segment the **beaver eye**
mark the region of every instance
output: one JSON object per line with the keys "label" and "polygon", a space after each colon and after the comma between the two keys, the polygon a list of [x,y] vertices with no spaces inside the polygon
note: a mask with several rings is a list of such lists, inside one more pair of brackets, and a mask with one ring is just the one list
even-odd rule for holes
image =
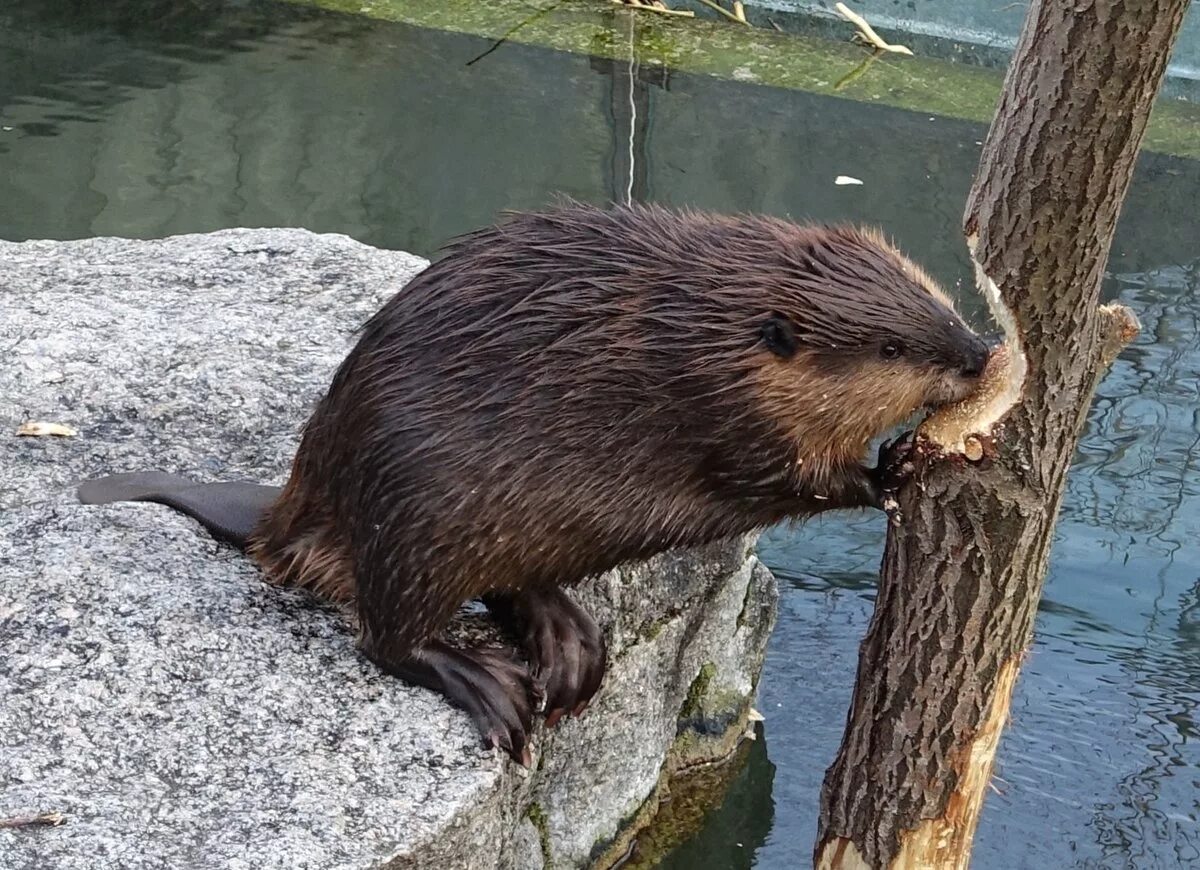
{"label": "beaver eye", "polygon": [[797,342],[792,324],[786,318],[778,314],[774,314],[763,323],[760,331],[761,339],[770,351],[780,357],[787,358],[793,357],[797,349]]}
{"label": "beaver eye", "polygon": [[880,352],[881,357],[888,360],[892,360],[901,356],[904,352],[904,347],[899,341],[891,340],[882,345]]}

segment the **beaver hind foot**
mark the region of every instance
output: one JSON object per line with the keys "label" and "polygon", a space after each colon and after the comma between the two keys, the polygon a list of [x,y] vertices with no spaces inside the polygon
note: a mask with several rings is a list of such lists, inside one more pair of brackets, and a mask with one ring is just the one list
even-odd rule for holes
{"label": "beaver hind foot", "polygon": [[281,493],[282,488],[243,482],[199,483],[183,476],[165,472],[151,471],[116,474],[85,481],[77,487],[77,496],[83,504],[105,504],[117,502],[152,502],[166,505],[198,521],[216,538],[245,550],[259,521]]}
{"label": "beaver hind foot", "polygon": [[552,729],[564,715],[580,716],[599,688],[606,668],[606,645],[600,628],[588,613],[558,587],[542,587],[522,591],[513,595],[490,595],[483,599],[497,621],[520,637],[530,661],[536,687],[545,699],[546,726]]}
{"label": "beaver hind foot", "polygon": [[532,728],[533,697],[535,690],[528,668],[524,664],[502,650],[479,647],[457,648],[437,639],[427,643],[410,656],[400,659],[381,653],[370,644],[363,645],[364,653],[383,671],[404,681],[439,693],[453,705],[467,712],[483,738],[485,748],[499,747],[527,768],[533,764],[527,738]]}

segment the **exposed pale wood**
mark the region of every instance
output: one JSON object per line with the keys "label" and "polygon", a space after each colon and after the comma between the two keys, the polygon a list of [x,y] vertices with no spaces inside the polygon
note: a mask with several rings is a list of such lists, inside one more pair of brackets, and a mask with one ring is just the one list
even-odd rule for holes
{"label": "exposed pale wood", "polygon": [[815,862],[825,868],[962,868],[966,863],[1022,656],[1030,639],[1069,463],[1096,385],[1115,355],[1137,332],[1137,318],[1119,306],[1098,306],[1100,282],[1147,120],[1187,4],[1185,0],[1062,3],[1034,0],[1027,14],[966,210],[964,227],[982,291],[988,293],[1008,339],[994,390],[974,407],[939,416],[919,436],[914,478],[896,494],[903,523],[889,527],[875,611],[860,653],[855,689],[842,746],[825,779]]}
{"label": "exposed pale wood", "polygon": [[[1015,657],[1004,663],[997,678],[990,711],[974,738],[955,762],[957,783],[950,795],[943,816],[922,821],[918,827],[902,834],[899,851],[890,866],[907,870],[933,867],[966,870],[969,862],[971,836],[975,830],[1009,708],[1019,669],[1019,661]],[[838,837],[825,844],[816,866],[822,870],[863,870],[870,867],[851,840]]]}
{"label": "exposed pale wood", "polygon": [[924,821],[914,830],[906,832],[901,836],[901,847],[893,866],[908,868],[938,867],[965,870],[969,862],[971,839],[976,827],[995,760],[996,752],[1006,721],[1019,669],[1019,660],[1014,657],[1003,664],[994,686],[989,713],[971,742],[966,745],[960,757],[952,762],[958,778],[942,816]]}

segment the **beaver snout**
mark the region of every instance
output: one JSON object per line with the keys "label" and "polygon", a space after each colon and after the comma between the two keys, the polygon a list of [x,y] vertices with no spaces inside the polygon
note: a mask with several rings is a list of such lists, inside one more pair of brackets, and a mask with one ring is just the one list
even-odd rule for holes
{"label": "beaver snout", "polygon": [[994,346],[983,340],[975,342],[965,355],[960,371],[962,377],[972,380],[979,378],[983,374]]}
{"label": "beaver snout", "polygon": [[962,401],[981,388],[994,350],[1003,344],[998,340],[978,339],[962,352],[955,364],[945,367],[927,407],[932,408]]}

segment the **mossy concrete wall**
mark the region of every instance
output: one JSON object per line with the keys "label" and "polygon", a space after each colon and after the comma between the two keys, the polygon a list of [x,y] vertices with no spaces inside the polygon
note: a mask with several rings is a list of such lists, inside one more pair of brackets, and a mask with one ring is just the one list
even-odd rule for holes
{"label": "mossy concrete wall", "polygon": [[[643,64],[659,64],[686,71],[901,108],[917,112],[986,123],[991,121],[1002,84],[1003,71],[926,58],[884,54],[877,57],[848,39],[854,30],[848,26],[845,42],[789,34],[762,27],[733,26],[720,20],[674,18],[629,10],[607,0],[541,1],[536,5],[517,0],[440,0],[437,4],[415,0],[292,0],[292,2],[381,19],[609,58],[637,57]],[[1145,148],[1200,159],[1200,105],[1176,99],[1158,102],[1146,133]]]}

